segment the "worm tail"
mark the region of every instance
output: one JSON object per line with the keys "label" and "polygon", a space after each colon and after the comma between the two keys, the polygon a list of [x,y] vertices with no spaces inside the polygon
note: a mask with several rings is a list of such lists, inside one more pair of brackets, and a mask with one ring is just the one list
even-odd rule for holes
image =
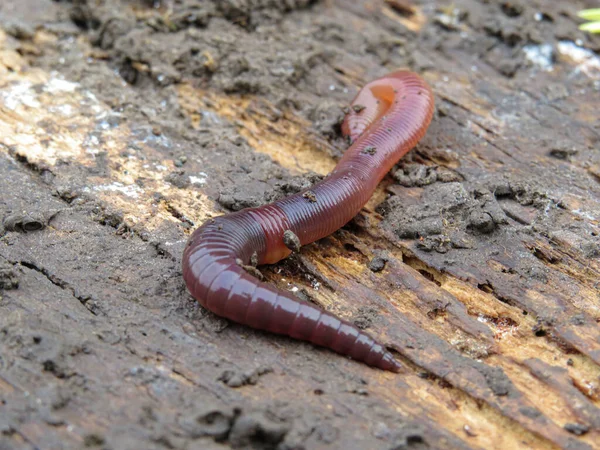
{"label": "worm tail", "polygon": [[[256,221],[242,212],[241,214],[223,217],[198,229],[191,238],[183,259],[183,273],[189,290],[202,305],[216,314],[251,327],[289,336],[296,339],[310,342],[378,368],[398,372],[402,367],[383,346],[355,326],[314,305],[305,302],[284,291],[258,280],[243,269],[236,257],[244,253],[238,246],[238,242],[255,242],[260,248],[260,241],[249,236],[253,231],[260,237],[260,230],[252,225]],[[244,224],[246,228],[239,228],[239,224]],[[233,231],[235,236],[228,236]],[[240,234],[247,235],[240,239]]]}
{"label": "worm tail", "polygon": [[[266,329],[272,332],[282,333],[296,339],[308,341],[316,345],[328,348],[338,353],[377,368],[399,372],[402,367],[385,348],[368,335],[353,325],[313,305],[298,300],[287,293],[280,291],[275,294],[275,300],[272,305],[274,310]],[[286,325],[285,329],[282,324]]]}

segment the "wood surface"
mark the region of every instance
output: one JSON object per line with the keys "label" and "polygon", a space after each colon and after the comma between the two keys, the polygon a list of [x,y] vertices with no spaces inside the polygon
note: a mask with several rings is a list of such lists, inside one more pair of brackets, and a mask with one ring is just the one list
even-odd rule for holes
{"label": "wood surface", "polygon": [[[0,448],[13,449],[219,449],[223,448],[332,449],[518,449],[600,449],[600,38],[578,32],[575,12],[595,2],[410,1],[170,2],[62,2],[10,0],[0,7],[0,334]],[[180,268],[182,250],[192,229],[204,220],[234,209],[262,204],[295,191],[329,173],[345,146],[338,131],[343,108],[363,83],[396,67],[409,67],[422,74],[435,91],[437,112],[427,137],[383,182],[372,200],[348,226],[280,263],[260,269],[269,281],[360,325],[391,347],[406,369],[400,374],[381,372],[311,345],[232,324],[203,310],[185,290]]]}

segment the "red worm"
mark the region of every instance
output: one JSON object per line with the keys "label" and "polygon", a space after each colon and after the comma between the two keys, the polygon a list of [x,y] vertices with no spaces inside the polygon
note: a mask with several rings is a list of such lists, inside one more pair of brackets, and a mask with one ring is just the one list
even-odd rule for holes
{"label": "red worm", "polygon": [[288,256],[291,252],[284,242],[284,234],[298,237],[301,245],[311,243],[332,233],[354,217],[371,196],[380,181],[396,162],[412,148],[424,135],[432,118],[434,106],[433,95],[428,85],[416,74],[406,71],[397,71],[368,84],[358,93],[343,123],[342,131],[353,143],[330,174],[324,180],[307,190],[268,205],[247,209],[209,220],[192,234],[183,255],[183,275],[189,291],[203,306],[218,315],[251,327],[285,335],[331,349],[341,354],[381,369],[398,372],[401,366],[383,346],[353,325],[314,305],[302,301],[291,294],[260,281],[245,270],[241,265],[274,263]]}

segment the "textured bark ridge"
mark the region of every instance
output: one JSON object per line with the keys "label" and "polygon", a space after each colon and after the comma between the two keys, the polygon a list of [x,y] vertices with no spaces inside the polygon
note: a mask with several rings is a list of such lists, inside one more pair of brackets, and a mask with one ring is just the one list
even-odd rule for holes
{"label": "textured bark ridge", "polygon": [[[600,116],[600,38],[578,32],[576,13],[591,2],[518,2],[458,0],[449,8],[437,1],[148,1],[58,2],[47,0],[7,0],[0,9],[0,448],[22,449],[305,448],[493,448],[600,448]],[[418,72],[433,88],[438,109],[426,138],[389,173],[365,208],[343,229],[300,250],[278,264],[259,268],[266,281],[334,313],[385,342],[405,368],[400,375],[378,371],[322,349],[230,323],[207,312],[186,292],[180,268],[185,241],[198,224],[224,213],[262,205],[309,188],[333,168],[347,146],[339,129],[345,108],[363,84],[402,66]]]}

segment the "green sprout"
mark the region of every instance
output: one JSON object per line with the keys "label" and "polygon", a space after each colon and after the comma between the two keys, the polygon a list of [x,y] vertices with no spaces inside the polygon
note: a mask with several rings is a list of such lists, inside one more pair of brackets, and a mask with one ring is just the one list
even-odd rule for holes
{"label": "green sprout", "polygon": [[595,9],[590,9],[579,11],[578,16],[585,20],[590,21],[579,26],[579,30],[587,31],[593,33],[600,33],[600,7]]}

